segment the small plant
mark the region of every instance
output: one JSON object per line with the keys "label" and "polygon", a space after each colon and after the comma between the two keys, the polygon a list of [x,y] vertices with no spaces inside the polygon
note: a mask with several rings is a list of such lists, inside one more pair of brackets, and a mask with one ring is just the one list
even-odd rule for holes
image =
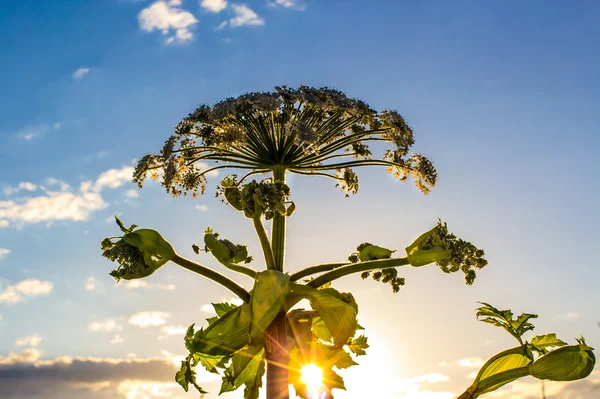
{"label": "small plant", "polygon": [[[284,269],[286,222],[296,208],[286,181],[286,173],[331,178],[346,195],[358,193],[359,184],[354,168],[380,165],[402,182],[411,177],[419,190],[426,194],[436,185],[437,173],[432,163],[423,155],[408,152],[414,143],[413,131],[396,111],[377,112],[360,100],[352,99],[335,90],[302,86],[297,89],[278,87],[272,93],[251,93],[225,100],[213,106],[202,105],[180,122],[160,153],[143,156],[136,169],[133,179],[141,186],[147,177],[160,180],[167,192],[175,196],[204,194],[207,173],[221,169],[235,169],[246,174],[225,176],[217,190],[219,196],[253,224],[261,245],[262,255],[260,265],[254,268],[247,246],[233,243],[208,227],[204,233],[204,247],[192,245],[196,253],[209,252],[225,267],[247,278],[251,291],[216,271],[178,255],[171,245],[156,230],[128,228],[117,218],[123,236],[102,240],[103,256],[121,265],[110,274],[117,280],[148,277],[170,261],[226,287],[244,302],[239,306],[228,303],[213,304],[217,316],[207,320],[208,325],[198,328],[191,324],[185,336],[185,345],[189,353],[175,379],[187,391],[192,384],[201,394],[206,392],[196,382],[194,368],[200,367],[222,376],[221,394],[244,387],[244,398],[257,398],[265,375],[267,399],[285,399],[289,397],[288,384],[293,384],[297,395],[307,399],[314,394],[300,371],[318,365],[325,395],[332,399],[332,389],[344,389],[344,381],[337,371],[356,365],[355,357],[365,355],[369,346],[357,319],[358,306],[351,293],[338,291],[330,285],[342,277],[354,274],[390,285],[397,293],[406,280],[397,273],[401,266],[420,267],[435,263],[444,273],[463,272],[468,286],[474,283],[477,270],[487,265],[483,250],[449,232],[446,224],[440,221],[405,248],[405,254],[366,242],[359,245],[346,261],[311,266],[290,275]],[[560,342],[549,336],[535,337],[530,344],[521,342],[521,335],[529,329],[531,314],[512,320],[508,311],[499,311],[486,304],[479,312],[488,321],[504,327],[519,340],[521,346],[512,352],[492,358],[462,398],[474,398],[524,375],[531,375],[543,379],[582,379],[594,360],[591,350],[582,340],[579,346],[562,348],[548,354],[544,351]],[[582,358],[587,355],[586,366],[575,371],[554,366],[557,362]],[[369,145],[374,143],[392,145],[378,157],[374,156]],[[311,309],[300,309],[297,305],[303,298],[309,301]],[[198,169],[199,162],[213,162],[206,170]],[[267,233],[263,221],[270,221],[271,237]],[[532,350],[544,355],[533,362]],[[267,176],[259,181],[249,178],[258,175]]]}

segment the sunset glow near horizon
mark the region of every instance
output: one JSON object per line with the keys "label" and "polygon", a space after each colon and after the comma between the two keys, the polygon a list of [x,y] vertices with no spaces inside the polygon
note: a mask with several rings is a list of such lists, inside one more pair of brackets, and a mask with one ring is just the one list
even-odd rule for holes
{"label": "sunset glow near horizon", "polygon": [[[399,269],[407,284],[395,295],[388,286],[354,276],[336,281],[333,287],[353,293],[359,305],[359,321],[370,341],[366,356],[357,357],[358,366],[341,371],[348,391],[334,391],[335,398],[454,399],[470,385],[484,361],[517,342],[499,329],[474,318],[480,300],[503,309],[538,314],[533,335],[552,333],[571,344],[582,334],[590,346],[600,349],[600,269],[597,258],[600,185],[600,74],[600,2],[552,4],[543,1],[449,2],[252,0],[238,3],[226,0],[113,0],[97,2],[51,0],[42,2],[3,2],[0,6],[0,88],[0,397],[24,399],[194,398],[197,392],[185,393],[173,379],[186,350],[182,339],[190,323],[201,328],[214,313],[210,302],[232,301],[232,293],[170,263],[148,279],[116,282],[107,274],[115,266],[101,256],[99,241],[118,232],[113,217],[160,231],[181,254],[243,282],[206,254],[195,255],[190,245],[201,244],[204,229],[209,225],[233,241],[247,244],[257,269],[262,258],[252,223],[213,195],[224,173],[209,176],[206,196],[172,198],[154,181],[139,190],[131,180],[135,160],[147,153],[158,152],[178,121],[197,106],[252,91],[268,91],[279,85],[331,86],[378,109],[398,109],[415,132],[414,151],[432,159],[440,176],[438,186],[426,197],[409,182],[400,183],[380,168],[358,170],[360,193],[347,199],[328,179],[287,177],[297,209],[288,221],[286,271],[345,259],[365,240],[403,253],[404,248],[441,218],[455,234],[485,249],[488,263],[470,288],[458,274],[444,274],[436,265]],[[547,398],[595,399],[600,391],[600,369],[598,365],[586,381],[545,384]],[[530,399],[541,397],[538,380],[523,379],[483,398]],[[198,379],[210,398],[217,397],[222,377],[197,369]],[[220,397],[243,398],[240,391]]]}

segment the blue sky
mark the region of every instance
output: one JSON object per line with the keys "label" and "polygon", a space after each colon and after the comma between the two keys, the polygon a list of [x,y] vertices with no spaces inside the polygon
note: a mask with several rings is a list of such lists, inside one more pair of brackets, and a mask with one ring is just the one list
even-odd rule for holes
{"label": "blue sky", "polygon": [[[0,396],[12,398],[97,398],[194,397],[173,386],[173,358],[184,354],[181,328],[210,316],[204,305],[231,295],[170,265],[139,285],[115,284],[108,274],[113,265],[100,257],[99,241],[117,230],[109,220],[116,212],[127,222],[158,229],[187,257],[207,225],[259,251],[251,225],[209,193],[197,199],[169,197],[156,183],[139,191],[130,180],[132,163],[146,153],[158,151],[178,120],[199,105],[250,91],[268,90],[277,85],[333,86],[376,107],[397,109],[415,130],[417,150],[433,160],[441,177],[437,188],[426,198],[410,184],[399,184],[381,170],[360,170],[361,191],[348,200],[328,181],[292,177],[290,184],[298,209],[289,222],[288,270],[345,258],[359,243],[367,240],[400,249],[442,217],[458,235],[484,248],[489,262],[472,287],[434,267],[402,271],[408,283],[396,296],[376,283],[348,277],[337,286],[354,292],[361,307],[359,318],[371,338],[371,353],[346,374],[349,391],[335,397],[354,398],[369,394],[401,399],[450,399],[470,385],[471,366],[513,344],[502,332],[474,319],[477,300],[538,315],[536,333],[555,332],[570,343],[582,333],[592,346],[600,347],[597,239],[600,157],[600,75],[600,6],[597,2],[363,1],[346,0],[162,1],[109,0],[101,2],[67,1],[2,2],[0,9],[0,236],[0,381]],[[549,395],[586,399],[596,397],[600,384],[598,369],[587,382],[549,385]],[[524,399],[539,397],[539,384],[524,379],[497,397]],[[206,255],[198,261],[218,269],[218,265]],[[215,382],[204,383],[211,392],[219,391]],[[220,177],[208,179],[214,189]]]}

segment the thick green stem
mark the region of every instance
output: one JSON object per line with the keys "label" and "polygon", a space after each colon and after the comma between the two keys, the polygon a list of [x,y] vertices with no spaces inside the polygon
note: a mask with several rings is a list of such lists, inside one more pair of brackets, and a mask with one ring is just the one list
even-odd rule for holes
{"label": "thick green stem", "polygon": [[[285,312],[281,312],[269,326],[266,331],[267,341],[266,351],[267,369],[266,395],[268,399],[289,399],[288,378],[289,355],[287,347],[286,320]],[[283,271],[285,248],[285,228],[286,216],[276,214],[273,219],[272,226],[272,251],[274,259],[274,270]],[[277,167],[273,170],[273,178],[274,182],[278,181],[285,182],[285,169]]]}
{"label": "thick green stem", "polygon": [[[505,384],[513,381],[519,378],[525,377],[530,375],[529,365],[523,367],[517,368],[510,370],[505,371],[491,376],[479,382],[477,386],[477,392],[485,392],[486,390],[499,384]],[[480,395],[478,394],[474,394],[474,398]]]}
{"label": "thick green stem", "polygon": [[261,219],[260,215],[253,218],[254,226],[258,236],[263,252],[267,269],[275,269],[275,262],[273,252],[268,236]]}
{"label": "thick green stem", "polygon": [[245,302],[249,304],[250,298],[250,293],[236,283],[225,276],[213,270],[189,260],[176,254],[172,261],[172,262],[184,268],[201,275],[211,280],[212,280],[228,289],[235,294]]}
{"label": "thick green stem", "polygon": [[407,258],[398,258],[396,259],[390,259],[359,262],[350,266],[342,267],[336,269],[330,272],[324,274],[311,281],[306,285],[316,288],[344,276],[355,273],[378,269],[402,266],[410,264]]}
{"label": "thick green stem", "polygon": [[254,270],[250,268],[243,266],[238,265],[234,263],[228,262],[224,263],[222,263],[224,266],[231,270],[247,276],[253,279],[253,280],[256,278],[257,272]]}
{"label": "thick green stem", "polygon": [[[271,240],[275,265],[274,266],[274,270],[283,271],[284,258],[285,254],[285,243],[286,221],[286,216],[275,213],[272,223],[272,240]],[[276,166],[273,170],[273,181],[275,182],[279,181],[285,183],[285,169]]]}
{"label": "thick green stem", "polygon": [[331,263],[318,265],[306,268],[295,273],[290,276],[290,281],[294,282],[300,279],[314,274],[321,273],[333,270],[346,265],[351,264],[351,263],[347,261],[345,262]]}

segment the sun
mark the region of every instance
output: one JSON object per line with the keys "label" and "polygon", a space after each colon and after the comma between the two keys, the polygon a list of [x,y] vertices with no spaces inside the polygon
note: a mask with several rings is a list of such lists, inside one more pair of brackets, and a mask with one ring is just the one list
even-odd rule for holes
{"label": "sun", "polygon": [[301,369],[301,380],[306,386],[308,391],[312,397],[317,398],[320,390],[323,385],[323,371],[319,367],[314,364],[308,364]]}

